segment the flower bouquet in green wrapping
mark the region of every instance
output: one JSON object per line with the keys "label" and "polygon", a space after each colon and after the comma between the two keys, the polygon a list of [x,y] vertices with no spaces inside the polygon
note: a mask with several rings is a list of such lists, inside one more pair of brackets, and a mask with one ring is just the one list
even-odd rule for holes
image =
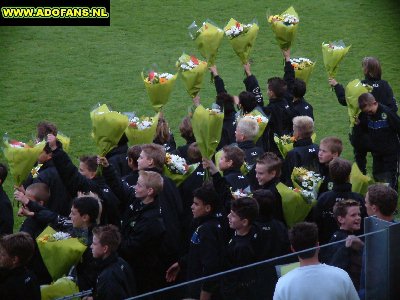
{"label": "flower bouquet in green wrapping", "polygon": [[192,124],[193,131],[198,147],[201,153],[202,157],[210,159],[214,154],[219,143],[221,136],[224,114],[220,110],[214,109],[213,110],[204,108],[202,105],[196,107],[191,120]]}
{"label": "flower bouquet in green wrapping", "polygon": [[161,111],[162,107],[168,102],[170,95],[176,82],[177,74],[174,75],[169,73],[159,73],[152,70],[145,74],[142,71],[142,77],[148,95],[154,110],[157,112]]}
{"label": "flower bouquet in green wrapping", "polygon": [[295,71],[295,77],[302,80],[307,83],[308,83],[309,78],[314,69],[316,63],[307,58],[299,57],[301,58],[294,58],[290,59],[290,61]]}
{"label": "flower bouquet in green wrapping", "polygon": [[327,71],[329,78],[334,78],[336,75],[338,68],[339,64],[347,53],[351,46],[346,47],[343,41],[334,41],[336,42],[331,42],[327,43],[323,42],[322,45],[322,49],[323,59],[326,71]]}
{"label": "flower bouquet in green wrapping", "polygon": [[66,152],[68,152],[70,145],[70,138],[60,132],[58,132],[57,135],[57,139],[61,142],[63,150]]}
{"label": "flower bouquet in green wrapping", "polygon": [[168,177],[174,181],[178,187],[182,182],[188,178],[199,165],[199,163],[190,165],[187,164],[185,159],[177,155],[166,153],[165,162],[163,169],[164,175]]}
{"label": "flower bouquet in green wrapping", "polygon": [[[274,140],[283,158],[285,158],[288,152],[292,150],[293,148],[293,143],[295,142],[295,138],[293,136],[285,135],[284,135],[280,137],[276,135],[274,135]],[[311,137],[312,141],[314,142],[316,139],[316,133],[313,133]]]}
{"label": "flower bouquet in green wrapping", "polygon": [[280,48],[285,50],[290,48],[294,40],[297,30],[299,22],[299,18],[296,12],[293,7],[289,7],[286,11],[279,15],[274,15],[268,16],[268,22],[270,23],[276,39]]}
{"label": "flower bouquet in green wrapping", "polygon": [[214,65],[216,61],[216,57],[224,34],[223,30],[214,25],[212,21],[206,20],[200,28],[197,25],[194,21],[188,28],[190,36],[195,43],[203,58],[207,60],[208,66]]}
{"label": "flower bouquet in green wrapping", "polygon": [[231,18],[227,25],[225,26],[224,31],[226,36],[228,37],[232,47],[235,52],[240,59],[242,64],[248,63],[249,56],[252,49],[256,40],[259,29],[258,23],[254,20],[249,24],[243,24]]}
{"label": "flower bouquet in green wrapping", "polygon": [[299,190],[305,201],[309,204],[315,204],[317,199],[318,191],[323,179],[319,174],[313,171],[309,171],[302,167],[295,167],[292,172],[291,177],[292,182],[295,189]]}
{"label": "flower bouquet in green wrapping", "polygon": [[3,151],[5,159],[7,160],[10,171],[13,177],[14,183],[16,186],[20,186],[27,177],[31,171],[34,165],[37,161],[41,152],[43,151],[45,145],[44,141],[36,144],[30,143],[25,143],[15,140],[9,139],[7,133],[3,138],[3,145],[4,143]]}
{"label": "flower bouquet in green wrapping", "polygon": [[199,60],[194,56],[186,55],[188,54],[183,53],[179,58],[176,64],[177,68],[178,67],[187,91],[189,95],[193,98],[198,94],[201,89],[205,72],[207,71],[207,63],[203,61]]}
{"label": "flower bouquet in green wrapping", "polygon": [[366,195],[368,188],[368,186],[374,183],[374,180],[368,176],[363,174],[358,167],[356,163],[353,163],[350,175],[350,182],[352,185],[352,192],[355,192],[363,195],[364,196]]}
{"label": "flower bouquet in green wrapping", "polygon": [[100,156],[104,156],[110,151],[117,146],[119,141],[128,125],[128,118],[127,116],[115,111],[110,111],[107,105],[103,104],[98,106],[90,112],[91,122],[92,120],[92,136],[95,142],[98,149],[98,153]]}
{"label": "flower bouquet in green wrapping", "polygon": [[291,227],[297,223],[304,221],[307,216],[313,207],[314,203],[309,203],[305,201],[300,191],[296,189],[292,189],[288,187],[282,183],[277,183],[276,187],[280,195],[281,195],[282,201],[283,212],[286,223],[288,227]]}
{"label": "flower bouquet in green wrapping", "polygon": [[259,139],[263,134],[265,129],[268,124],[269,119],[263,115],[258,111],[257,110],[253,110],[253,111],[240,117],[240,119],[243,118],[247,118],[252,119],[256,121],[259,127],[259,130],[255,138],[254,137],[254,142],[257,142]]}
{"label": "flower bouquet in green wrapping", "polygon": [[68,233],[61,232],[57,232],[52,228],[48,226],[36,239],[38,248],[49,273],[52,277],[55,280],[68,273],[69,269],[79,261],[87,247],[76,238],[72,238]]}
{"label": "flower bouquet in green wrapping", "polygon": [[125,131],[127,137],[130,145],[138,145],[152,143],[156,134],[157,124],[158,124],[159,112],[153,117],[138,117],[133,113],[123,113],[128,116],[129,120],[129,124]]}
{"label": "flower bouquet in green wrapping", "polygon": [[355,121],[361,111],[358,104],[358,99],[361,94],[371,92],[373,88],[367,84],[363,84],[359,79],[356,79],[350,82],[349,82],[345,89],[346,103],[347,103],[348,113],[350,120],[350,127],[353,127],[355,125]]}
{"label": "flower bouquet in green wrapping", "polygon": [[[73,295],[74,294],[79,293],[79,289],[75,282],[73,281],[71,277],[61,277],[54,282],[48,285],[41,285],[40,289],[41,291],[41,300],[49,300],[61,298],[67,296]],[[78,299],[79,297],[75,298]]]}

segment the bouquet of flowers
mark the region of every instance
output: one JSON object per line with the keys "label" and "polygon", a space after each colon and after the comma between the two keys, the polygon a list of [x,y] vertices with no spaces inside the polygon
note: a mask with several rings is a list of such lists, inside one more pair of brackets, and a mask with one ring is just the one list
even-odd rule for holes
{"label": "bouquet of flowers", "polygon": [[281,49],[289,49],[291,46],[296,34],[299,21],[298,15],[292,6],[286,10],[286,11],[279,15],[272,15],[268,17],[268,22],[270,23],[276,39]]}
{"label": "bouquet of flowers", "polygon": [[73,238],[68,234],[60,232],[56,232],[55,230],[48,226],[36,239],[39,250],[44,262],[44,263],[53,279],[55,280],[66,274],[72,266],[79,261],[87,246],[80,242],[77,238]]}
{"label": "bouquet of flowers", "polygon": [[351,46],[346,47],[343,41],[334,41],[336,42],[331,42],[327,43],[323,42],[322,45],[322,49],[323,59],[326,71],[327,71],[329,78],[334,78],[336,75],[339,64],[347,53]]}
{"label": "bouquet of flowers", "polygon": [[345,90],[346,101],[348,110],[348,114],[350,119],[350,127],[353,127],[358,116],[361,111],[359,108],[358,103],[358,98],[361,94],[371,92],[373,88],[367,84],[363,84],[359,79],[356,79],[348,83]]}
{"label": "bouquet of flowers", "polygon": [[317,196],[319,187],[322,182],[323,178],[317,173],[313,171],[309,171],[302,167],[295,167],[292,172],[291,177],[292,182],[294,187],[299,190],[301,194],[308,204],[316,203]]}
{"label": "bouquet of flowers", "polygon": [[188,54],[183,53],[179,58],[176,64],[180,71],[186,89],[190,96],[193,98],[198,94],[201,89],[205,72],[207,71],[207,63],[203,61],[199,60],[194,56],[186,55]]}
{"label": "bouquet of flowers", "polygon": [[301,58],[294,58],[290,59],[290,61],[295,71],[295,77],[301,79],[305,82],[308,83],[309,78],[314,69],[316,63],[307,58],[299,57]]}
{"label": "bouquet of flowers", "polygon": [[100,156],[104,156],[110,151],[117,146],[119,141],[128,125],[128,118],[127,116],[115,111],[110,111],[107,105],[103,104],[103,105],[98,104],[97,107],[90,112],[90,115],[92,123],[92,136],[95,142],[98,149],[98,153]]}
{"label": "bouquet of flowers", "polygon": [[216,60],[217,53],[224,34],[223,30],[219,28],[215,25],[210,20],[206,20],[200,28],[199,28],[195,22],[194,22],[188,27],[190,36],[195,43],[203,58],[207,60],[209,66],[214,65]]}
{"label": "bouquet of flowers", "polygon": [[202,157],[210,159],[215,152],[221,137],[224,114],[220,111],[216,109],[212,110],[206,109],[201,105],[198,105],[195,110],[192,117],[192,123],[193,131],[197,144],[202,155]]}
{"label": "bouquet of flowers", "polygon": [[57,139],[62,143],[63,149],[66,152],[68,152],[70,145],[70,138],[60,132],[58,132],[57,135]]}
{"label": "bouquet of flowers", "polygon": [[235,52],[240,59],[242,64],[247,64],[249,56],[258,34],[259,26],[254,19],[251,24],[243,24],[239,22],[232,18],[224,28],[225,34],[229,39],[232,47]]}
{"label": "bouquet of flowers", "polygon": [[294,136],[284,135],[280,137],[276,135],[274,135],[274,140],[283,158],[285,158],[288,152],[293,149],[293,144],[295,140]]}
{"label": "bouquet of flowers", "polygon": [[128,117],[129,124],[125,131],[127,137],[130,145],[138,145],[151,143],[153,142],[157,127],[159,115],[159,112],[153,117],[138,117],[133,113],[125,113]]}
{"label": "bouquet of flowers", "polygon": [[199,164],[195,164],[189,165],[187,164],[186,160],[178,155],[171,154],[167,152],[166,154],[164,168],[164,174],[175,182],[176,185],[178,186],[197,168]]}
{"label": "bouquet of flowers", "polygon": [[314,204],[307,203],[303,198],[302,193],[298,190],[294,190],[288,187],[282,183],[278,183],[276,187],[282,199],[282,204],[283,212],[286,223],[289,228],[296,224],[296,223],[304,221],[307,216],[311,210]]}
{"label": "bouquet of flowers", "polygon": [[20,186],[27,177],[31,171],[33,166],[37,161],[41,152],[42,152],[45,145],[44,141],[36,144],[30,143],[26,143],[15,140],[8,139],[7,133],[3,138],[4,145],[3,152],[6,160],[7,160],[10,171],[13,177],[14,183],[15,185]]}
{"label": "bouquet of flowers", "polygon": [[232,187],[231,189],[231,193],[233,197],[235,200],[241,198],[247,197],[251,197],[252,195],[252,194],[249,190],[245,189],[237,189],[236,191],[232,191]]}
{"label": "bouquet of flowers", "polygon": [[263,134],[265,129],[268,124],[269,119],[258,111],[257,110],[253,110],[252,112],[241,117],[242,118],[247,118],[251,119],[256,120],[258,125],[259,125],[259,130],[254,140],[256,143]]}
{"label": "bouquet of flowers", "polygon": [[48,285],[41,285],[40,290],[41,288],[41,299],[44,300],[49,300],[56,299],[75,294],[79,292],[79,288],[74,281],[73,282],[72,277],[65,276],[67,277],[62,277],[58,279],[54,282]]}
{"label": "bouquet of flowers", "polygon": [[174,75],[169,73],[158,73],[153,70],[145,74],[142,71],[142,77],[148,95],[154,110],[158,113],[162,108],[168,101],[176,80],[177,74]]}
{"label": "bouquet of flowers", "polygon": [[350,182],[352,185],[352,192],[355,192],[361,194],[365,197],[366,194],[368,189],[368,186],[374,183],[374,180],[372,179],[368,176],[363,174],[358,167],[356,163],[353,163],[350,175]]}

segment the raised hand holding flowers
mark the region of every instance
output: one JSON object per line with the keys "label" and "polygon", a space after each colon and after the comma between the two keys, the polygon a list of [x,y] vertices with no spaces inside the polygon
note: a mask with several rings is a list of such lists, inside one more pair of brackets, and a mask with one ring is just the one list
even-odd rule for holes
{"label": "raised hand holding flowers", "polygon": [[290,61],[295,71],[295,77],[304,81],[304,82],[308,83],[309,78],[314,69],[316,63],[307,58],[301,57],[299,58],[294,58],[290,59]]}
{"label": "raised hand holding flowers", "polygon": [[201,89],[205,72],[207,71],[207,63],[203,61],[199,60],[194,56],[186,55],[188,54],[183,53],[179,58],[176,64],[177,68],[178,67],[187,91],[189,95],[193,98],[198,94]]}
{"label": "raised hand holding flowers", "polygon": [[351,46],[346,47],[343,41],[335,41],[333,42],[325,43],[324,41],[322,44],[322,51],[324,64],[329,78],[335,78],[337,73],[338,67],[340,63],[349,50]]}
{"label": "raised hand holding flowers", "polygon": [[289,7],[286,11],[279,15],[272,15],[268,17],[268,21],[271,25],[271,27],[274,33],[279,46],[282,49],[289,49],[293,43],[297,30],[299,22],[299,18],[296,12],[293,7]]}

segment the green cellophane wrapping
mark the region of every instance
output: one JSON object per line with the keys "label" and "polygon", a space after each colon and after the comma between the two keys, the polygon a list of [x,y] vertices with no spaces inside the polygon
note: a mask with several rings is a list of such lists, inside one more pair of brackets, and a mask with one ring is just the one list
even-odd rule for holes
{"label": "green cellophane wrapping", "polygon": [[66,153],[67,152],[69,151],[70,143],[70,138],[65,135],[60,133],[61,132],[58,132],[57,137],[58,140],[62,143],[63,149]]}
{"label": "green cellophane wrapping", "polygon": [[[258,34],[259,28],[258,24],[254,22],[247,32],[232,38],[228,38],[233,49],[236,54],[240,59],[242,64],[248,63],[250,53],[253,47]],[[237,21],[235,19],[231,18],[227,25],[226,25],[224,31],[236,25]]]}
{"label": "green cellophane wrapping", "polygon": [[212,24],[208,22],[204,22],[206,23],[200,28],[201,32],[194,41],[203,58],[207,60],[209,66],[214,65],[216,61],[216,57],[224,34],[223,30]]}
{"label": "green cellophane wrapping", "polygon": [[[75,282],[69,278],[67,277],[61,277],[54,282],[48,285],[41,285],[40,290],[41,288],[41,300],[51,300],[60,298],[78,293],[79,293],[79,289]],[[75,299],[80,299],[80,297],[76,297],[78,298],[72,298]]]}
{"label": "green cellophane wrapping", "polygon": [[203,158],[211,159],[211,158],[215,152],[218,145],[221,137],[224,114],[222,113],[218,113],[206,109],[201,105],[196,107],[191,120],[194,135],[199,149],[201,153]]}
{"label": "green cellophane wrapping", "polygon": [[[158,113],[151,119],[153,119],[153,123],[151,127],[141,130],[128,126],[125,131],[125,133],[128,139],[128,142],[130,146],[135,145],[139,145],[152,143],[156,134],[157,125],[158,123],[159,113]],[[144,118],[142,117],[139,119],[141,120]]]}
{"label": "green cellophane wrapping", "polygon": [[300,70],[295,70],[295,78],[303,80],[306,84],[307,84],[311,75],[313,71],[315,66],[315,61],[313,64],[304,68]]}
{"label": "green cellophane wrapping", "polygon": [[328,45],[323,45],[326,43],[322,43],[322,49],[323,59],[326,71],[327,71],[329,78],[335,78],[336,75],[338,70],[338,67],[340,63],[349,50],[351,46],[346,47],[342,49],[340,49],[334,50],[328,47]]}
{"label": "green cellophane wrapping", "polygon": [[374,180],[372,179],[368,176],[363,174],[359,169],[356,163],[353,163],[350,175],[350,182],[352,185],[352,192],[355,192],[361,194],[365,196],[367,192],[368,186],[374,183]]}
{"label": "green cellophane wrapping", "polygon": [[57,232],[54,229],[48,226],[36,239],[38,247],[44,263],[49,273],[52,277],[54,281],[59,278],[68,273],[71,267],[77,263],[78,263],[87,246],[82,243],[76,238],[71,238],[63,240],[42,242],[41,239],[46,235],[51,235]]}
{"label": "green cellophane wrapping", "polygon": [[205,72],[207,71],[207,63],[203,61],[199,60],[199,65],[198,65],[194,68],[190,70],[180,70],[180,73],[186,89],[189,95],[193,98],[198,94],[202,87]]}
{"label": "green cellophane wrapping", "polygon": [[45,145],[45,141],[41,142],[30,148],[16,148],[11,146],[7,140],[5,140],[3,150],[5,158],[6,159],[15,184],[16,186],[20,186],[28,176],[34,165],[37,161],[41,152],[42,152]]}
{"label": "green cellophane wrapping", "polygon": [[288,187],[282,183],[278,183],[276,187],[282,199],[282,204],[284,217],[288,227],[293,227],[296,223],[304,221],[314,205],[317,203],[314,201],[309,204],[303,197],[300,193],[293,190]]}
{"label": "green cellophane wrapping", "polygon": [[172,180],[178,186],[184,182],[194,171],[199,165],[199,163],[195,163],[197,164],[193,164],[189,165],[189,169],[187,170],[185,174],[179,174],[172,172],[165,164],[163,167],[163,174]]}
{"label": "green cellophane wrapping", "polygon": [[[280,138],[281,137],[279,137],[275,135],[274,138],[274,140],[283,158],[285,158],[288,152],[292,150],[293,148],[293,143],[290,143],[284,144]],[[311,137],[312,141],[315,142],[316,138],[316,133],[314,132]]]}
{"label": "green cellophane wrapping", "polygon": [[356,79],[350,82],[349,82],[345,89],[346,103],[347,103],[348,113],[350,121],[350,127],[353,127],[355,125],[355,121],[361,111],[359,108],[358,103],[358,99],[361,94],[366,93],[372,91],[372,87],[366,86],[365,87],[359,79]]}
{"label": "green cellophane wrapping", "polygon": [[155,111],[156,112],[160,112],[163,106],[165,106],[169,99],[171,93],[175,84],[177,76],[177,74],[173,75],[174,76],[170,79],[162,83],[157,83],[153,84],[146,81],[144,73],[142,71],[142,78],[149,98],[152,106]]}
{"label": "green cellophane wrapping", "polygon": [[92,136],[96,144],[98,151],[98,155],[104,156],[110,151],[118,145],[118,143],[122,136],[128,125],[128,118],[127,116],[114,111],[110,111],[107,106],[104,104],[99,107],[93,110],[90,114],[91,119],[92,123]]}
{"label": "green cellophane wrapping", "polygon": [[[271,22],[271,26],[273,31],[275,35],[275,38],[280,48],[284,50],[291,48],[291,46],[295,38],[297,32],[298,26],[299,23],[292,25],[288,26],[284,24],[284,23],[280,21],[275,21],[277,22]],[[280,15],[287,14],[289,14],[294,16],[298,19],[298,15],[294,8],[290,7]]]}

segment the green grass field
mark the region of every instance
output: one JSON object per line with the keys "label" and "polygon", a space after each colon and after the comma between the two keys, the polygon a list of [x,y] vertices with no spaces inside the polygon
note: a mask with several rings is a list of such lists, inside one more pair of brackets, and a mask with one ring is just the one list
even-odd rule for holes
{"label": "green grass field", "polygon": [[[337,80],[344,84],[356,78],[362,79],[361,60],[364,56],[375,56],[380,59],[383,69],[383,76],[391,85],[396,96],[400,96],[400,81],[396,62],[400,43],[400,6],[393,0],[364,0],[344,1],[332,0],[286,1],[219,1],[215,0],[193,1],[172,0],[168,1],[113,0],[111,4],[111,27],[0,27],[0,112],[0,133],[8,132],[10,136],[22,140],[30,139],[34,135],[36,124],[41,120],[48,120],[57,124],[60,131],[71,137],[71,155],[74,159],[83,154],[95,153],[95,148],[90,136],[91,128],[89,112],[97,102],[110,104],[115,111],[134,111],[140,114],[153,114],[140,74],[143,69],[157,63],[161,70],[174,72],[175,62],[182,52],[199,55],[187,33],[187,26],[195,20],[199,23],[209,18],[222,28],[233,17],[240,21],[248,22],[255,18],[259,21],[260,30],[252,55],[252,71],[257,76],[265,95],[266,91],[265,82],[268,77],[283,75],[282,54],[266,21],[267,10],[274,14],[280,13],[293,4],[300,17],[298,34],[292,50],[292,56],[303,56],[315,60],[317,64],[310,80],[306,97],[314,107],[316,122],[317,140],[328,135],[340,136],[345,144],[344,158],[352,159],[350,144],[347,137],[348,129],[347,109],[338,104],[334,95],[327,83],[327,75],[323,67],[321,42],[341,39],[352,47],[340,66]],[[237,94],[243,90],[243,70],[226,37],[221,46],[217,60],[218,69],[230,93]],[[191,101],[179,80],[164,111],[179,144],[178,124],[186,114]],[[201,93],[203,103],[210,104],[215,96],[214,86],[207,80]],[[10,197],[12,192],[12,180],[10,176],[5,185]],[[20,225],[17,217],[16,228]]]}

